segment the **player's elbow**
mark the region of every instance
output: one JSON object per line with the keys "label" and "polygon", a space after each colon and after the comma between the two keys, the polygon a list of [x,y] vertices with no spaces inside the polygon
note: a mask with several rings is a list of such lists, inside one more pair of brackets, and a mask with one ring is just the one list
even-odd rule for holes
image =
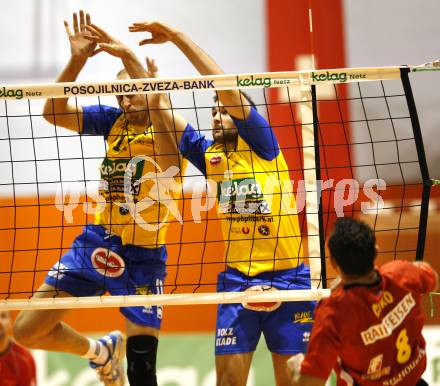
{"label": "player's elbow", "polygon": [[47,100],[44,106],[42,115],[43,117],[48,123],[53,124],[55,123],[55,116],[53,103],[51,100]]}
{"label": "player's elbow", "polygon": [[434,292],[438,290],[439,286],[439,277],[438,273],[429,263],[422,261],[417,261],[412,263],[420,269],[426,272],[431,278],[429,281],[430,284],[428,285],[427,292]]}
{"label": "player's elbow", "polygon": [[20,344],[26,347],[31,348],[36,348],[36,344],[38,337],[36,333],[37,329],[33,326],[26,322],[27,318],[19,317],[23,315],[19,315],[16,320],[13,327],[13,335],[15,340]]}

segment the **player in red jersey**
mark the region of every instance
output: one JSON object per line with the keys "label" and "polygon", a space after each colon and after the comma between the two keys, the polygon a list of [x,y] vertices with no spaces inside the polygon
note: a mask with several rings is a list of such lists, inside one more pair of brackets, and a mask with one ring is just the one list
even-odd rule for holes
{"label": "player in red jersey", "polygon": [[378,253],[374,232],[367,224],[350,218],[338,219],[328,243],[332,265],[340,275],[342,281],[329,298],[322,300],[315,311],[315,321],[306,355],[299,354],[289,359],[289,364],[293,371],[293,384],[305,386],[324,385],[332,369],[335,369],[338,377],[338,386],[360,385],[371,386],[417,386],[428,385],[421,377],[426,367],[425,342],[421,332],[425,319],[421,306],[421,296],[436,289],[438,284],[438,275],[427,263],[396,260],[374,269],[374,261]]}
{"label": "player in red jersey", "polygon": [[34,360],[31,354],[27,349],[13,341],[11,337],[11,319],[9,311],[0,311],[0,384],[3,386],[36,386],[36,368]]}

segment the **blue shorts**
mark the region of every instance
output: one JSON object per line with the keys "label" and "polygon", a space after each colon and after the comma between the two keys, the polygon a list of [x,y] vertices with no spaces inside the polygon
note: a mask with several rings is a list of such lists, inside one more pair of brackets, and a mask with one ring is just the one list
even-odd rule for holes
{"label": "blue shorts", "polygon": [[[122,245],[120,237],[108,233],[101,225],[87,225],[82,232],[73,242],[69,251],[51,268],[46,277],[45,282],[53,287],[77,297],[101,295],[107,291],[113,295],[157,294],[163,292],[163,284],[166,274],[166,268],[165,264],[167,255],[165,246],[153,249],[143,248],[132,245]],[[139,325],[160,328],[162,317],[162,306],[151,306],[146,307],[123,307],[119,310],[130,321]]]}
{"label": "blue shorts", "polygon": [[[263,332],[268,349],[272,352],[280,354],[294,354],[306,351],[307,344],[309,340],[313,319],[313,311],[316,305],[315,301],[299,302],[269,303],[261,305],[257,303],[249,304],[222,304],[218,306],[216,331],[215,350],[216,355],[254,352]],[[309,266],[302,264],[296,268],[279,271],[267,272],[254,276],[247,276],[236,269],[230,268],[218,275],[217,292],[236,292],[260,288],[275,290],[311,289]]]}

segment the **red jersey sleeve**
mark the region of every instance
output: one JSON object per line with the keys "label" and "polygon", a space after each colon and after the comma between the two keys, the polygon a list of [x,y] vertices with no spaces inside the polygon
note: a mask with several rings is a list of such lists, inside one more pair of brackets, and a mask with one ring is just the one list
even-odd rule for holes
{"label": "red jersey sleeve", "polygon": [[396,260],[383,265],[381,269],[380,268],[381,273],[387,274],[392,277],[400,279],[398,281],[414,292],[422,294],[428,293],[434,290],[436,286],[437,277],[435,272],[428,264],[421,262],[412,262],[400,260]]}
{"label": "red jersey sleeve", "polygon": [[14,342],[14,350],[16,354],[16,358],[19,358],[18,362],[20,365],[20,369],[19,373],[20,375],[17,385],[20,386],[36,386],[36,367],[34,359],[31,353],[27,349],[20,345]]}
{"label": "red jersey sleeve", "polygon": [[12,341],[7,352],[1,355],[0,356],[0,385],[32,386],[36,386],[36,367],[35,362],[31,354],[27,349]]}
{"label": "red jersey sleeve", "polygon": [[324,299],[318,306],[315,311],[315,319],[311,334],[311,337],[306,355],[301,365],[301,373],[320,378],[321,379],[327,379],[331,373],[332,369],[336,366],[338,357],[338,350],[341,345],[336,328],[335,316],[332,310],[332,305],[329,299]]}

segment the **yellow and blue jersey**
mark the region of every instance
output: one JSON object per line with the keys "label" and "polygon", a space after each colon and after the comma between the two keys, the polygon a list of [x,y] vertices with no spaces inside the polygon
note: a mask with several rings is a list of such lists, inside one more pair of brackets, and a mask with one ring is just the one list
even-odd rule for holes
{"label": "yellow and blue jersey", "polygon": [[[153,127],[137,127],[126,122],[123,111],[118,108],[100,105],[83,106],[83,127],[82,134],[103,135],[106,141],[106,155],[100,167],[101,179],[99,193],[104,202],[102,210],[95,212],[95,224],[103,226],[110,232],[119,236],[124,244],[131,244],[147,248],[156,248],[165,244],[165,236],[170,218],[170,214],[166,205],[150,198],[150,190],[155,188],[157,182],[155,178],[147,178],[139,183],[140,179],[149,173],[159,173],[155,159]],[[146,203],[145,208],[138,212],[137,219],[130,210],[129,203],[133,204]],[[131,180],[128,185],[125,178],[127,168],[130,168]],[[147,156],[145,157],[133,158],[137,156]],[[174,199],[176,194],[170,194]],[[138,224],[147,224],[142,227]],[[125,181],[127,186],[123,186]]]}
{"label": "yellow and blue jersey", "polygon": [[275,135],[271,126],[253,107],[247,120],[233,119],[239,134],[235,151],[225,151],[224,146],[207,139],[188,124],[182,136],[179,146],[182,155],[192,163],[209,179],[215,181],[217,188],[217,201],[223,236],[226,243],[226,264],[249,276],[254,276],[263,272],[283,270],[293,268],[302,263],[302,248],[300,228],[287,164],[280,149]]}

